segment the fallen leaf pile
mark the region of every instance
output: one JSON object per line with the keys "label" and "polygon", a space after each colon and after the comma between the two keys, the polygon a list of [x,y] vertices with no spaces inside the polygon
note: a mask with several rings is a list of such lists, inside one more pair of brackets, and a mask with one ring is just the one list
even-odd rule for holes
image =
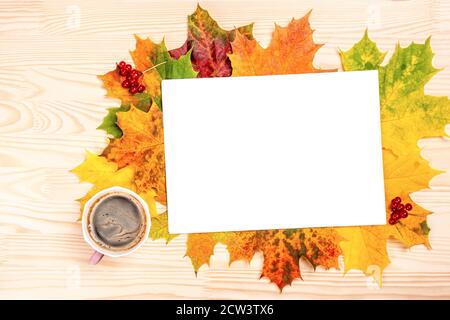
{"label": "fallen leaf pile", "polygon": [[[339,51],[343,71],[378,69],[379,73],[380,104],[387,215],[387,222],[396,209],[390,209],[393,199],[399,197],[403,203],[412,204],[412,210],[403,210],[403,219],[381,226],[276,230],[195,234],[188,234],[186,255],[191,259],[195,272],[209,261],[217,243],[226,245],[230,255],[230,263],[237,260],[250,261],[257,251],[263,253],[264,263],[261,276],[268,278],[280,288],[301,277],[299,262],[303,258],[314,267],[339,268],[338,257],[343,256],[344,270],[357,269],[369,275],[377,268],[381,272],[390,262],[386,248],[388,238],[398,239],[406,248],[422,243],[429,248],[427,218],[430,212],[416,204],[410,197],[411,193],[428,188],[429,180],[441,172],[434,169],[421,157],[417,141],[423,137],[445,136],[445,126],[450,120],[450,103],[448,97],[437,97],[425,95],[424,85],[439,71],[432,66],[432,52],[429,38],[422,44],[411,44],[403,49],[398,44],[391,58],[385,62],[385,53],[379,51],[375,43],[370,40],[366,31],[362,39],[347,51]],[[121,85],[116,69],[100,76],[108,96],[120,99],[121,106],[110,109],[99,128],[104,130],[111,136],[110,143],[100,156],[87,152],[86,161],[72,171],[83,181],[93,184],[92,189],[80,200],[81,208],[90,197],[100,190],[115,185],[129,188],[142,195],[149,204],[152,212],[151,238],[169,241],[175,236],[167,232],[167,212],[157,215],[155,201],[166,204],[164,146],[160,80],[181,78],[262,75],[323,72],[334,72],[338,69],[321,69],[313,65],[314,56],[321,46],[313,41],[313,32],[309,23],[309,14],[298,20],[294,19],[285,27],[276,26],[269,46],[263,49],[252,36],[252,24],[228,31],[224,30],[210,16],[207,11],[199,7],[188,19],[188,33],[186,42],[179,48],[169,51],[164,42],[157,44],[148,39],[136,38],[136,49],[130,53],[136,69],[142,72],[151,69],[142,76],[147,91],[133,95]]]}

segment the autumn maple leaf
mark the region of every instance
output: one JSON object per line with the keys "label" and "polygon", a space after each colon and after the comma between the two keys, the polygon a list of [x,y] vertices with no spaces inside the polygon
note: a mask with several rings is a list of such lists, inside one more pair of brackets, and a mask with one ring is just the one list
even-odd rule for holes
{"label": "autumn maple leaf", "polygon": [[[445,136],[445,126],[450,120],[450,104],[448,98],[429,96],[424,93],[424,86],[438,70],[432,66],[432,53],[429,38],[422,44],[411,43],[406,49],[397,45],[393,55],[385,66],[381,66],[385,54],[379,51],[374,42],[370,40],[366,31],[362,39],[349,50],[340,54],[343,67],[345,71],[378,69],[379,73],[381,123],[386,201],[386,208],[390,208],[391,200],[399,196],[403,202],[413,203],[413,208],[407,217],[392,225],[340,228],[336,229],[344,239],[341,244],[344,256],[345,270],[358,269],[370,275],[375,265],[381,272],[389,263],[386,247],[388,238],[394,237],[408,247],[418,244],[423,244],[429,247],[428,233],[429,229],[426,222],[428,211],[413,202],[409,194],[429,187],[430,180],[440,172],[429,166],[428,162],[421,158],[417,141],[423,137]],[[386,213],[388,220],[390,214],[389,209]]]}
{"label": "autumn maple leaf", "polygon": [[108,160],[118,164],[119,168],[131,166],[135,169],[134,182],[139,193],[150,190],[155,190],[157,195],[157,200],[162,203],[166,202],[165,173],[164,140],[162,118],[162,113],[156,104],[154,103],[148,112],[144,112],[132,106],[129,111],[117,113],[117,123],[123,133],[121,138],[112,140],[103,153]]}
{"label": "autumn maple leaf", "polygon": [[[231,64],[227,54],[231,53],[232,49],[230,43],[235,37],[236,30],[227,31],[222,29],[214,19],[212,19],[208,12],[198,5],[196,10],[192,15],[188,16],[188,38],[184,44],[179,48],[171,50],[170,53],[173,57],[177,58],[191,50],[192,50],[192,62],[194,69],[199,72],[198,77],[222,77],[231,75]],[[237,28],[240,34],[249,39],[253,38],[252,34],[253,24],[248,25]]]}
{"label": "autumn maple leaf", "polygon": [[263,269],[261,277],[267,277],[278,286],[280,290],[286,285],[291,283],[297,278],[301,278],[299,263],[300,259],[303,258],[310,262],[313,267],[321,266],[327,269],[332,268],[339,268],[338,263],[338,258],[341,253],[338,246],[340,238],[336,232],[330,228],[306,228],[304,229],[274,230],[266,231],[260,231],[260,243],[259,247],[263,254],[264,260]]}
{"label": "autumn maple leaf", "polygon": [[300,19],[294,19],[289,23],[287,27],[281,27],[275,24],[275,29],[273,33],[271,42],[267,48],[262,48],[256,40],[247,38],[241,33],[237,31],[235,39],[232,43],[232,49],[233,53],[229,55],[232,64],[233,76],[271,75],[278,74],[312,73],[336,71],[336,69],[323,70],[314,67],[313,60],[316,53],[323,45],[317,44],[313,41],[313,31],[309,25],[309,13]]}

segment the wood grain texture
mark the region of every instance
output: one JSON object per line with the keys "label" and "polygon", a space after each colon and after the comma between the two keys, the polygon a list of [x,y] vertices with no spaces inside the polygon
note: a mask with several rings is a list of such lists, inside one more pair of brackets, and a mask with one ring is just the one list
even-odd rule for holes
{"label": "wood grain texture", "polygon": [[[420,141],[423,156],[436,168],[447,171],[431,180],[431,188],[414,194],[414,201],[435,212],[430,218],[432,251],[420,246],[407,250],[392,240],[388,248],[392,262],[384,272],[382,289],[360,272],[352,271],[344,276],[337,270],[313,270],[307,263],[301,262],[303,280],[295,281],[280,294],[277,288],[266,279],[258,280],[263,259],[258,253],[249,265],[240,261],[228,266],[228,254],[223,246],[217,246],[209,267],[203,266],[196,277],[188,259],[184,258],[186,238],[182,236],[167,245],[162,241],[149,242],[140,250],[127,258],[113,259],[105,258],[100,265],[90,266],[87,262],[91,250],[83,241],[78,217],[79,207],[75,200],[86,192],[90,185],[79,184],[77,178],[68,171],[83,160],[85,148],[99,153],[106,144],[105,134],[96,129],[108,107],[117,105],[117,101],[105,97],[96,75],[109,70],[117,60],[128,57],[128,51],[134,47],[133,33],[159,40],[165,34],[168,47],[173,48],[183,43],[186,35],[186,16],[195,9],[196,2],[168,0],[99,1],[41,0],[18,1],[2,0],[0,6],[0,191],[0,298],[156,298],[244,298],[264,299],[317,298],[322,299],[345,298],[450,298],[450,139],[429,139]],[[324,45],[314,62],[324,68],[340,66],[337,48],[347,49],[361,37],[366,26],[381,49],[392,53],[397,40],[404,46],[411,41],[422,42],[431,34],[435,66],[444,70],[434,77],[426,87],[427,94],[450,95],[450,0],[411,0],[407,1],[347,0],[297,1],[247,1],[200,1],[225,29],[255,21],[255,37],[265,46],[269,41],[274,22],[284,25],[294,16],[299,18],[312,8],[311,24],[316,30],[314,39]]]}

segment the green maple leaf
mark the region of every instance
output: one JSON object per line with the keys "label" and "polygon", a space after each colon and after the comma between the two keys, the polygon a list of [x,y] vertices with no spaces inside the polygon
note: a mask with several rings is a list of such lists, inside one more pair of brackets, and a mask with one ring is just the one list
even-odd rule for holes
{"label": "green maple leaf", "polygon": [[423,90],[424,85],[440,70],[432,67],[432,58],[434,55],[431,49],[430,42],[430,37],[422,44],[411,43],[408,47],[404,48],[397,44],[395,51],[389,62],[386,66],[380,68],[380,94],[384,104],[392,102],[400,98],[404,98],[408,94],[417,90]]}
{"label": "green maple leaf", "polygon": [[127,105],[121,105],[120,107],[110,108],[109,107],[107,115],[104,118],[102,123],[96,128],[99,129],[104,130],[107,134],[111,134],[114,138],[120,138],[122,135],[122,130],[118,127],[117,122],[117,112],[125,112],[129,110],[129,106]]}
{"label": "green maple leaf", "polygon": [[[180,56],[178,59],[172,58],[165,44],[164,38],[160,44],[156,46],[155,50],[151,52],[149,57],[153,64],[153,65],[157,66],[156,69],[161,79],[161,80],[172,79],[177,79],[196,78],[198,73],[192,69],[191,56],[192,50],[190,50],[185,54]],[[153,95],[152,98],[161,110],[162,108],[162,100],[160,95]]]}
{"label": "green maple leaf", "polygon": [[357,43],[349,50],[345,52],[339,50],[340,55],[343,68],[345,71],[368,70],[372,70],[376,69],[380,66],[383,61],[386,54],[379,51],[376,45],[376,43],[369,39],[367,28],[363,37],[358,43]]}
{"label": "green maple leaf", "polygon": [[162,64],[157,67],[157,70],[162,80],[169,79],[175,79],[194,78],[197,76],[197,72],[193,70],[191,62],[191,54],[192,50],[189,50],[186,54],[181,56],[177,59],[172,58],[167,49],[164,39],[159,45],[155,51],[151,53],[150,58],[154,65]]}
{"label": "green maple leaf", "polygon": [[429,37],[424,44],[412,43],[404,48],[397,45],[394,54],[385,66],[381,66],[385,53],[380,52],[374,42],[370,40],[366,31],[362,39],[346,52],[340,52],[342,64],[345,71],[366,70],[378,69],[379,73],[380,108],[383,131],[383,147],[402,153],[408,152],[417,145],[417,140],[424,137],[445,136],[445,126],[450,118],[449,101],[447,97],[439,97],[424,94],[424,86],[439,70],[432,66],[433,53],[431,49]]}

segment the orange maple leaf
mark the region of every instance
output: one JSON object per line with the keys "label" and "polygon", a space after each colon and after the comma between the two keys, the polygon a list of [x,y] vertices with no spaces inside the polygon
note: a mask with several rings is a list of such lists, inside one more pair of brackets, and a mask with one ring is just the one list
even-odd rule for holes
{"label": "orange maple leaf", "polygon": [[294,19],[289,23],[287,27],[281,27],[275,24],[275,29],[273,33],[271,42],[267,48],[262,48],[255,39],[250,39],[242,34],[238,31],[234,40],[231,44],[233,53],[229,55],[232,66],[232,76],[239,76],[266,75],[304,73],[327,72],[335,71],[338,69],[319,69],[314,67],[313,60],[316,53],[322,46],[322,44],[316,44],[313,40],[313,31],[310,26],[309,21],[310,12],[301,19]]}
{"label": "orange maple leaf", "polygon": [[118,124],[123,132],[123,136],[118,139],[113,139],[105,150],[103,154],[110,161],[117,163],[120,168],[130,165],[135,166],[135,171],[134,182],[138,191],[141,192],[152,189],[156,191],[158,201],[162,203],[166,203],[165,170],[164,145],[164,138],[162,120],[162,113],[156,104],[153,104],[148,112],[144,112],[134,107],[126,112],[117,112]]}

